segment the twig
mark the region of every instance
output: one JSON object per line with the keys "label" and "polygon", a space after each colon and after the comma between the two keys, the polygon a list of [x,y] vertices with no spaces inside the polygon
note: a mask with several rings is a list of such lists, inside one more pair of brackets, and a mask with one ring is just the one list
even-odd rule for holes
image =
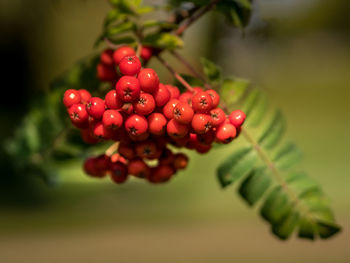
{"label": "twig", "polygon": [[116,142],[110,146],[105,152],[105,155],[110,156],[112,156],[116,150],[117,150],[119,146],[119,142]]}

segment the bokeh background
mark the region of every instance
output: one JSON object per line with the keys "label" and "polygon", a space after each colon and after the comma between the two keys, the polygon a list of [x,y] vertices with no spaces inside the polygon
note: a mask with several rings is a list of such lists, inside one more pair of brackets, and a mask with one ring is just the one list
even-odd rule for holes
{"label": "bokeh background", "polygon": [[[25,173],[20,181],[30,187],[9,184],[1,195],[0,210],[0,262],[249,262],[350,262],[349,235],[350,219],[349,133],[350,123],[350,21],[348,17],[350,5],[348,0],[261,0],[255,2],[252,22],[243,35],[240,31],[227,27],[219,16],[212,15],[202,19],[185,34],[186,48],[182,51],[195,65],[199,65],[199,57],[205,55],[223,66],[226,74],[247,78],[266,91],[272,106],[282,108],[288,121],[288,136],[296,141],[304,153],[303,168],[322,185],[331,200],[337,220],[345,229],[331,240],[311,242],[294,238],[282,243],[269,232],[268,225],[238,197],[235,186],[222,191],[215,177],[215,169],[225,153],[235,148],[234,144],[224,149],[217,149],[204,156],[192,155],[188,169],[180,174],[169,184],[156,187],[134,179],[122,186],[116,186],[107,180],[97,181],[84,176],[78,163],[69,163],[61,168],[58,184],[54,187],[48,187],[38,178],[26,178]],[[100,32],[104,15],[109,9],[107,1],[95,0],[56,1],[0,0],[0,69],[2,97],[0,105],[1,142],[9,138],[39,92],[47,88],[50,81],[79,59],[91,53],[94,40]],[[170,81],[170,77],[155,61],[150,64],[160,71],[162,81]],[[6,165],[2,164],[2,177],[6,172]]]}

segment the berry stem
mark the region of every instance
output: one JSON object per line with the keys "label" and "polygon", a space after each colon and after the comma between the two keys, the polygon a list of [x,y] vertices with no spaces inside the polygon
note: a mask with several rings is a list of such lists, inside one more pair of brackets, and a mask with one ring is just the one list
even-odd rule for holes
{"label": "berry stem", "polygon": [[115,143],[110,146],[110,147],[106,149],[105,154],[107,156],[112,156],[116,150],[117,150],[119,146],[119,142],[115,142]]}

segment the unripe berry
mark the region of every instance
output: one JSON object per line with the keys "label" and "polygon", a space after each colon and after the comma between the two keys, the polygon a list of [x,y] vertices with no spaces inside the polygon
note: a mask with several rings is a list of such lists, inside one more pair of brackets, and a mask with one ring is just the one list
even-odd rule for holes
{"label": "unripe berry", "polygon": [[138,78],[140,85],[141,90],[148,93],[154,93],[158,90],[159,84],[159,78],[157,74],[153,69],[149,68],[145,68],[140,71],[138,75]]}
{"label": "unripe berry", "polygon": [[157,107],[161,107],[165,105],[170,99],[170,93],[169,91],[164,85],[160,83],[157,90],[153,95],[156,102]]}
{"label": "unripe berry", "polygon": [[192,101],[193,93],[192,93],[188,91],[183,93],[182,93],[179,98],[179,101],[184,102],[190,105],[190,106],[192,105]]}
{"label": "unripe berry", "polygon": [[170,99],[179,99],[180,93],[179,89],[175,86],[171,85],[167,84],[169,85],[165,85],[168,90],[169,90],[170,94]]}
{"label": "unripe berry", "polygon": [[174,111],[175,107],[179,102],[179,100],[175,99],[171,99],[163,108],[163,112],[164,116],[168,119],[172,119],[174,116]]}
{"label": "unripe berry", "polygon": [[148,129],[151,134],[157,135],[161,135],[165,133],[166,126],[167,122],[167,120],[163,114],[159,113],[152,113],[148,118]]}
{"label": "unripe berry", "polygon": [[188,129],[187,125],[181,124],[177,122],[173,119],[172,119],[168,122],[167,127],[167,132],[170,137],[177,138],[181,138],[187,135],[188,133]]}
{"label": "unripe berry", "polygon": [[130,144],[128,144],[121,142],[118,147],[118,153],[122,156],[128,160],[135,158],[136,154],[133,148]]}
{"label": "unripe berry", "polygon": [[120,61],[126,56],[134,56],[136,55],[135,50],[128,46],[123,46],[114,51],[113,56],[114,63],[117,65],[119,65]]}
{"label": "unripe berry", "polygon": [[80,102],[81,103],[85,105],[91,98],[91,96],[90,92],[85,89],[79,89],[78,91],[81,99]]}
{"label": "unripe berry", "polygon": [[86,105],[86,109],[89,115],[95,119],[97,120],[102,118],[103,114],[105,110],[105,101],[98,97],[94,97],[90,99]]}
{"label": "unripe berry", "polygon": [[116,90],[112,90],[108,92],[105,97],[105,103],[107,108],[110,109],[119,109],[123,106],[123,102],[117,95],[117,94]]}
{"label": "unripe berry", "polygon": [[122,126],[123,122],[123,118],[121,114],[116,110],[106,110],[103,114],[102,122],[105,128],[108,129],[113,130],[117,129]]}
{"label": "unripe berry", "polygon": [[112,163],[110,166],[110,176],[113,182],[120,184],[124,183],[127,179],[128,177],[127,170],[127,166],[124,164],[120,162],[115,162],[117,163]]}
{"label": "unripe berry", "polygon": [[127,132],[131,135],[135,136],[139,136],[147,132],[148,128],[148,123],[145,117],[140,115],[134,114],[130,116],[129,116],[127,120],[125,122],[125,128]]}
{"label": "unripe berry", "polygon": [[195,112],[201,113],[205,113],[209,112],[212,108],[213,106],[213,102],[211,97],[208,93],[204,92],[199,92],[195,94],[192,99],[192,106]]}
{"label": "unripe berry", "polygon": [[236,128],[240,128],[243,124],[245,120],[246,116],[244,112],[240,110],[234,110],[229,116],[230,123],[236,127]]}
{"label": "unripe berry", "polygon": [[212,126],[211,118],[210,115],[204,114],[200,114],[196,113],[198,114],[194,114],[191,124],[194,131],[199,134],[203,134],[211,130]]}
{"label": "unripe berry", "polygon": [[114,67],[110,67],[103,64],[98,64],[96,70],[97,68],[97,77],[100,81],[105,82],[111,82],[117,78],[117,74],[115,69]]}
{"label": "unripe berry", "polygon": [[139,73],[141,68],[141,63],[139,59],[135,56],[126,56],[121,60],[119,64],[119,68],[120,72],[124,75],[133,76]]}
{"label": "unripe berry", "polygon": [[127,102],[131,102],[139,98],[140,94],[140,87],[139,82],[135,77],[129,76],[124,76],[119,79],[119,80],[116,85],[116,89],[117,95],[122,101]]}
{"label": "unripe berry", "polygon": [[226,115],[224,111],[220,108],[215,108],[210,111],[210,114],[213,127],[217,127],[224,123],[226,119]]}
{"label": "unripe berry", "polygon": [[137,159],[130,160],[128,164],[128,174],[130,174],[140,178],[146,178],[150,176],[151,171],[147,164],[140,158],[135,158]]}
{"label": "unripe berry", "polygon": [[141,157],[142,158],[150,158],[154,157],[157,151],[157,148],[156,143],[150,140],[146,140],[148,141],[143,141],[136,144],[136,148],[135,148],[137,156]]}
{"label": "unripe berry", "polygon": [[174,161],[173,165],[176,170],[183,169],[185,169],[187,167],[188,161],[189,160],[187,156],[186,155],[182,153],[179,153],[175,155]]}
{"label": "unripe berry", "polygon": [[151,47],[146,46],[142,46],[141,51],[140,57],[145,61],[147,61],[152,57],[153,53],[153,48]]}
{"label": "unripe berry", "polygon": [[114,66],[113,55],[114,51],[111,49],[107,49],[105,50],[101,53],[100,58],[101,63],[107,66],[112,67]]}
{"label": "unripe berry", "polygon": [[216,135],[216,140],[219,142],[226,144],[232,141],[236,136],[236,129],[233,125],[228,123],[225,123],[223,124],[217,128]]}
{"label": "unripe berry", "polygon": [[153,112],[155,108],[155,101],[152,95],[147,93],[142,93],[138,99],[138,100],[133,103],[133,108],[136,114],[145,115],[147,115]]}
{"label": "unripe berry", "polygon": [[179,102],[174,106],[173,116],[176,121],[183,124],[187,124],[191,123],[194,113],[194,112],[191,106],[184,102]]}
{"label": "unripe berry", "polygon": [[73,89],[69,89],[65,91],[63,98],[63,103],[67,108],[71,107],[74,104],[79,104],[81,102],[81,98],[79,92],[76,90]]}

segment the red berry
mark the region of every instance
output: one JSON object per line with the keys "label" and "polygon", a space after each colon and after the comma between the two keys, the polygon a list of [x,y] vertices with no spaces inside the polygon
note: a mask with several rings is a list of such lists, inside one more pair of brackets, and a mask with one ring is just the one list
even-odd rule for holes
{"label": "red berry", "polygon": [[173,165],[176,170],[181,169],[185,169],[187,167],[188,161],[189,160],[187,156],[186,155],[182,153],[178,153],[177,155],[176,153],[174,160]]}
{"label": "red berry", "polygon": [[142,46],[141,51],[141,55],[140,53],[141,58],[145,61],[147,61],[152,57],[153,53],[153,48],[151,47],[146,46]]}
{"label": "red berry", "polygon": [[117,95],[122,101],[127,102],[131,102],[135,100],[139,97],[140,93],[140,86],[139,82],[136,77],[128,76],[122,76],[124,77],[120,78],[116,85],[116,89]]}
{"label": "red berry", "polygon": [[107,108],[110,109],[119,109],[123,106],[123,102],[117,95],[116,90],[112,90],[108,92],[105,97],[105,103]]}
{"label": "red berry", "polygon": [[179,102],[179,100],[175,99],[171,99],[163,108],[163,113],[166,118],[171,119],[174,117],[174,111],[175,107]]}
{"label": "red berry", "polygon": [[179,99],[180,95],[180,91],[179,90],[176,86],[170,85],[165,85],[169,91],[171,96],[169,97],[172,99]]}
{"label": "red berry", "polygon": [[74,104],[68,109],[68,113],[71,120],[73,124],[77,126],[78,128],[81,127],[88,127],[88,118],[89,116],[85,108],[85,105],[81,104]]}
{"label": "red berry", "polygon": [[99,156],[98,156],[95,161],[95,166],[97,170],[105,175],[107,171],[109,168],[111,161],[110,162],[110,157],[104,154],[103,154]]}
{"label": "red berry", "polygon": [[105,128],[108,129],[114,130],[117,129],[122,126],[123,120],[123,118],[121,114],[116,110],[106,110],[103,114],[102,122]]}
{"label": "red berry", "polygon": [[175,158],[175,156],[172,152],[172,151],[168,149],[164,149],[161,155],[159,160],[159,164],[168,165],[172,165]]}
{"label": "red berry", "polygon": [[236,136],[236,129],[233,125],[228,123],[225,123],[223,124],[217,128],[216,135],[216,140],[219,142],[226,144],[232,141]]}
{"label": "red berry", "polygon": [[180,123],[184,124],[188,124],[191,123],[194,113],[194,112],[191,106],[184,102],[178,102],[174,108],[173,115],[175,120]]}
{"label": "red berry", "polygon": [[199,143],[208,145],[212,144],[215,139],[216,135],[214,131],[212,130],[209,131],[209,132],[202,134],[198,134],[197,139]]}
{"label": "red berry", "polygon": [[147,164],[140,158],[135,158],[137,159],[130,160],[128,164],[128,174],[130,174],[140,178],[146,178],[150,176],[151,171]]}
{"label": "red berry", "polygon": [[132,103],[124,103],[121,109],[124,114],[129,115],[133,113],[134,112],[133,105]]}
{"label": "red berry", "polygon": [[165,133],[166,123],[167,125],[167,120],[163,114],[159,113],[152,113],[148,118],[148,128],[150,133],[156,135],[161,135]]}
{"label": "red berry", "polygon": [[101,63],[107,66],[112,67],[114,66],[113,55],[114,51],[111,49],[107,49],[105,50],[101,53],[100,58]]}
{"label": "red berry", "polygon": [[192,101],[193,93],[192,93],[188,91],[183,93],[182,93],[179,98],[179,101],[184,102],[185,102],[190,105],[192,105]]}
{"label": "red berry", "polygon": [[172,137],[172,139],[171,143],[175,146],[179,148],[186,146],[190,139],[190,138],[189,134],[184,135],[186,136],[180,138],[176,138]]}
{"label": "red berry", "polygon": [[81,98],[79,92],[77,90],[71,89],[69,89],[65,91],[63,98],[63,104],[68,108],[72,106],[73,104],[77,104],[81,102]]}
{"label": "red berry", "polygon": [[149,68],[145,68],[140,71],[138,75],[138,79],[140,84],[141,90],[148,93],[153,93],[157,91],[159,86],[159,78],[157,74],[153,69]]}
{"label": "red berry", "polygon": [[106,134],[106,130],[103,125],[102,122],[99,122],[95,124],[94,125],[92,128],[92,133],[95,138],[100,139],[105,139],[107,138]]}
{"label": "red berry", "polygon": [[140,135],[136,136],[131,134],[128,134],[128,137],[133,141],[142,141],[146,140],[149,136],[150,135],[147,131],[146,133],[144,133]]}
{"label": "red berry", "polygon": [[198,143],[195,148],[195,149],[198,153],[203,154],[209,152],[210,148],[211,150],[212,145],[210,144],[207,145],[205,144]]}
{"label": "red berry", "polygon": [[91,99],[91,95],[90,92],[85,89],[79,89],[78,91],[81,99],[80,103],[85,104]]}
{"label": "red berry", "polygon": [[154,157],[157,152],[157,148],[156,143],[150,140],[146,140],[148,141],[144,141],[137,143],[136,148],[135,148],[137,156],[141,157],[142,158],[150,158]]}
{"label": "red berry", "polygon": [[205,113],[209,112],[212,108],[213,106],[213,102],[211,97],[208,93],[204,92],[199,92],[195,94],[192,99],[192,106],[195,112],[201,113]]}
{"label": "red berry", "polygon": [[203,89],[200,87],[193,87],[193,95],[194,95],[200,92],[203,92]]}
{"label": "red berry", "polygon": [[229,120],[231,124],[238,128],[242,126],[245,120],[246,116],[244,112],[240,110],[234,110],[229,116]]}
{"label": "red berry", "polygon": [[187,144],[186,145],[187,148],[190,149],[195,149],[197,144],[198,144],[197,134],[193,133],[190,133],[189,136],[189,140]]}
{"label": "red berry", "polygon": [[173,119],[172,119],[168,122],[167,127],[167,131],[168,135],[174,138],[181,138],[187,135],[188,133],[188,129],[187,125],[181,124],[177,122]]}
{"label": "red berry", "polygon": [[99,140],[91,135],[91,133],[90,129],[82,129],[81,132],[81,137],[83,141],[87,144],[95,144],[99,142]]}
{"label": "red berry", "polygon": [[97,67],[97,78],[101,81],[105,82],[110,82],[116,79],[117,78],[117,74],[115,69],[114,67],[110,67],[103,64],[98,64]]}
{"label": "red berry", "polygon": [[86,109],[89,115],[95,119],[97,120],[102,118],[103,114],[105,110],[105,101],[98,97],[94,97],[90,99],[86,105]]}
{"label": "red berry", "polygon": [[127,120],[125,122],[125,128],[129,134],[135,136],[139,136],[147,132],[148,128],[148,123],[145,117],[140,115],[134,114],[130,116],[129,116]]}
{"label": "red berry", "polygon": [[124,75],[133,76],[139,73],[141,68],[141,63],[139,59],[135,56],[126,56],[120,61],[119,66],[119,68],[120,72]]}
{"label": "red berry", "polygon": [[127,166],[121,162],[117,161],[119,162],[113,163],[110,166],[110,172],[111,172],[110,176],[113,182],[120,184],[124,183],[127,179],[128,177],[127,170]]}
{"label": "red berry", "polygon": [[215,108],[219,105],[220,101],[220,96],[215,90],[211,89],[209,90],[204,91],[211,96],[213,104],[212,105],[213,108]]}
{"label": "red berry", "polygon": [[111,163],[114,163],[119,161],[124,164],[126,164],[127,163],[125,158],[120,155],[121,154],[115,153],[109,158],[111,159]]}
{"label": "red berry", "polygon": [[128,144],[121,142],[118,147],[118,153],[122,156],[128,160],[135,158],[136,154],[133,148],[130,144]]}
{"label": "red berry", "polygon": [[100,174],[95,165],[96,163],[96,159],[95,157],[91,157],[87,159],[86,159],[83,166],[83,169],[85,172],[87,174],[94,177],[101,177]]}
{"label": "red berry", "polygon": [[207,132],[212,129],[212,124],[210,115],[204,114],[194,114],[192,121],[192,127],[194,131],[198,134],[203,134]]}
{"label": "red berry", "polygon": [[155,108],[155,101],[152,95],[147,93],[142,93],[139,98],[138,100],[133,103],[133,108],[136,114],[145,115],[147,115],[153,112]]}
{"label": "red berry", "polygon": [[156,102],[157,107],[161,107],[165,105],[170,99],[170,93],[168,89],[162,84],[160,83],[157,90],[154,94],[154,98]]}
{"label": "red berry", "polygon": [[159,166],[153,169],[152,170],[151,176],[148,178],[150,182],[155,183],[161,183],[169,181],[171,177],[175,174],[175,172],[174,168],[169,165],[159,165]]}
{"label": "red berry", "polygon": [[226,115],[224,111],[220,108],[215,108],[210,111],[210,114],[213,127],[217,127],[224,123],[226,119]]}
{"label": "red berry", "polygon": [[135,50],[128,46],[123,46],[114,51],[113,55],[114,63],[117,65],[119,65],[120,61],[126,56],[134,56],[136,55]]}

